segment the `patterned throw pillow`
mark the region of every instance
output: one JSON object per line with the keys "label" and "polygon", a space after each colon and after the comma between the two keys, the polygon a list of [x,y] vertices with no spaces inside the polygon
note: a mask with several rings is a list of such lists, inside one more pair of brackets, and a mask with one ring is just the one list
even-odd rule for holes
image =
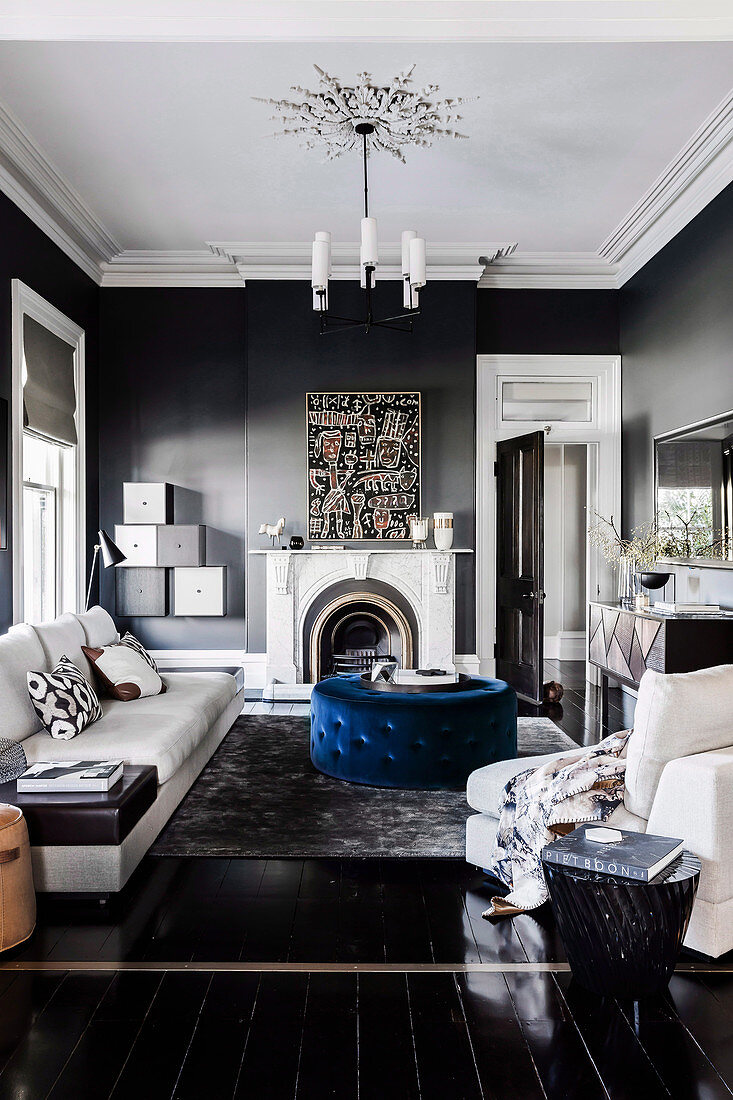
{"label": "patterned throw pillow", "polygon": [[128,631],[121,639],[120,644],[127,646],[137,652],[155,672],[160,672],[154,659],[137,638]]}
{"label": "patterned throw pillow", "polygon": [[122,702],[158,695],[166,691],[166,686],[159,675],[135,648],[121,643],[114,643],[107,646],[96,648],[81,646],[82,650],[90,662],[101,690]]}
{"label": "patterned throw pillow", "polygon": [[95,691],[77,667],[64,654],[51,673],[32,671],[27,673],[28,688],[31,701],[43,726],[54,738],[66,740],[73,738],[86,727],[103,716],[103,711]]}

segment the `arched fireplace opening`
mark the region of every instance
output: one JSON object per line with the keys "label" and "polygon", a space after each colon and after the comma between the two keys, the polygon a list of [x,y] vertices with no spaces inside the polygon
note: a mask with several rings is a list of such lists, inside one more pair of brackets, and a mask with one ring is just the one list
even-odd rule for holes
{"label": "arched fireplace opening", "polygon": [[314,682],[334,674],[369,671],[375,659],[393,656],[401,667],[412,667],[417,654],[417,629],[414,615],[406,600],[388,585],[367,581],[343,581],[331,586],[314,601],[306,616],[303,629],[304,681]]}

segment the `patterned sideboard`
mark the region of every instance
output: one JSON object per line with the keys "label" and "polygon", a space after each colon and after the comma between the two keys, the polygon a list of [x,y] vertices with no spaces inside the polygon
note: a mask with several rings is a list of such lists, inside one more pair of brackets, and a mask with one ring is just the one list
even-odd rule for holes
{"label": "patterned sideboard", "polygon": [[607,721],[607,700],[608,678],[612,678],[637,689],[644,672],[649,668],[663,673],[686,672],[721,664],[733,663],[733,617],[709,618],[671,617],[623,609],[611,604],[591,603],[589,607],[588,660],[601,671],[603,722]]}

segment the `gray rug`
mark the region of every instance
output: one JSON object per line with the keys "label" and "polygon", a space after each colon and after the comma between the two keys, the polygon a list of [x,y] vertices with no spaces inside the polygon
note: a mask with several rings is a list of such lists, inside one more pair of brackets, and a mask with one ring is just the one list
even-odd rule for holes
{"label": "gray rug", "polygon": [[[418,791],[375,788],[331,779],[314,770],[309,757],[309,723],[307,717],[241,716],[153,846],[152,854],[162,856],[282,857],[461,857],[464,852],[465,821],[470,811],[462,791]],[[527,756],[575,747],[575,743],[548,718],[518,718],[519,756]]]}

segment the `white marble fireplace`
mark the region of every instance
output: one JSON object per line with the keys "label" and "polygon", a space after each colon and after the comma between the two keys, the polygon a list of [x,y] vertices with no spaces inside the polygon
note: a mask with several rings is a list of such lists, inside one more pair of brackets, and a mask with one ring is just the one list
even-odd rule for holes
{"label": "white marble fireplace", "polygon": [[456,667],[455,636],[455,559],[457,553],[473,553],[469,550],[440,551],[380,548],[376,549],[275,550],[249,551],[266,556],[266,619],[267,641],[266,683],[296,684],[304,682],[304,671],[308,666],[304,628],[306,617],[316,600],[322,604],[331,587],[336,592],[347,581],[358,581],[360,591],[369,593],[370,580],[382,594],[391,590],[400,601],[407,604],[416,626],[417,644],[412,660],[416,667],[438,667],[453,671]]}

